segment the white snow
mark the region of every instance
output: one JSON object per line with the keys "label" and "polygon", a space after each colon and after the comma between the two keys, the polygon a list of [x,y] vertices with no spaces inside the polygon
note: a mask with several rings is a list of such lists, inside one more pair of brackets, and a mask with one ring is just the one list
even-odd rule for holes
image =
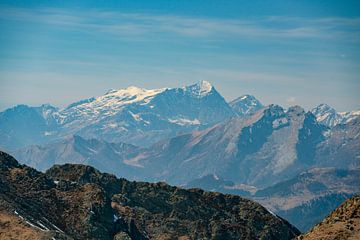
{"label": "white snow", "polygon": [[192,120],[183,118],[178,118],[180,119],[168,119],[169,122],[174,123],[181,126],[190,125],[199,125],[202,123],[197,119]]}
{"label": "white snow", "polygon": [[63,109],[58,113],[57,117],[59,122],[63,124],[70,123],[75,125],[82,121],[97,120],[110,116],[114,115],[126,106],[133,103],[146,104],[150,102],[153,97],[162,92],[166,90],[166,88],[149,90],[133,86],[124,89],[116,90],[112,90],[108,91],[105,95],[98,97],[94,100],[90,102],[85,102],[70,108]]}
{"label": "white snow", "polygon": [[212,89],[212,85],[207,81],[204,81],[204,80],[200,82],[200,93],[201,95],[209,93]]}
{"label": "white snow", "polygon": [[276,217],[278,216],[269,209],[267,209],[269,213]]}
{"label": "white snow", "polygon": [[240,98],[240,100],[244,100],[248,97],[246,96],[247,95],[243,96]]}
{"label": "white snow", "polygon": [[49,231],[50,230],[39,221],[37,221],[37,223],[40,227],[41,228],[45,231]]}

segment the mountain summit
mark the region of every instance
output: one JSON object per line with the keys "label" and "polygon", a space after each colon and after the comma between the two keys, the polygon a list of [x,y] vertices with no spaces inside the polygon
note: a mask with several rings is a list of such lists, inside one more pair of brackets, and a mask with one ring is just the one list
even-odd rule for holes
{"label": "mountain summit", "polygon": [[203,80],[196,84],[185,87],[184,86],[185,91],[187,91],[194,95],[192,96],[203,97],[211,93],[212,90],[214,89],[210,82]]}
{"label": "mountain summit", "polygon": [[254,113],[264,107],[260,101],[253,96],[251,95],[244,95],[235,99],[229,103],[229,104],[236,113],[239,116],[243,116],[250,115]]}
{"label": "mountain summit", "polygon": [[322,103],[316,107],[311,110],[311,111],[316,117],[318,122],[324,125],[329,127],[333,127],[339,124],[344,124],[349,122],[355,119],[356,118],[360,117],[360,110],[356,111],[342,112],[338,112],[333,108],[330,106],[326,104]]}

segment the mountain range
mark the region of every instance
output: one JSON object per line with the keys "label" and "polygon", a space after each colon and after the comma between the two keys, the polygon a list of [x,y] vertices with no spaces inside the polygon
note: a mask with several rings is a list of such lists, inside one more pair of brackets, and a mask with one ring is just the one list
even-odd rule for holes
{"label": "mountain range", "polygon": [[[14,155],[19,161],[44,172],[55,164],[85,164],[130,180],[155,182],[162,181],[178,186],[199,187],[209,190],[248,196],[279,215],[291,220],[302,232],[309,229],[346,198],[359,193],[358,184],[359,180],[354,174],[360,167],[359,155],[360,117],[357,111],[338,113],[333,109],[323,104],[307,112],[298,105],[286,109],[274,104],[265,106],[252,95],[244,95],[230,102],[226,101],[209,82],[203,81],[196,84],[180,88],[169,88],[150,90],[134,87],[108,91],[105,95],[82,100],[61,109],[48,105],[37,107],[20,105],[0,113],[0,136],[3,140],[0,144],[0,148]],[[337,172],[347,171],[351,180],[344,182],[347,178],[338,178]],[[327,181],[314,180],[314,173],[324,177]],[[341,181],[343,188],[331,188],[332,184]],[[280,193],[288,188],[293,189],[291,193]],[[302,216],[303,223],[297,221],[296,216]],[[314,187],[320,187],[320,191],[309,191]],[[306,183],[315,181],[316,184],[309,187]],[[299,200],[306,192],[308,197]],[[278,206],[280,200],[285,204]]]}
{"label": "mountain range", "polygon": [[109,143],[103,140],[91,139],[85,139],[79,136],[73,136],[41,146],[34,145],[12,152],[20,161],[41,170],[45,170],[54,164],[71,163],[81,163],[93,165],[103,171],[108,171],[118,175],[137,180],[160,181],[166,181],[172,184],[183,185],[194,179],[211,174],[222,176],[234,182],[263,188],[289,178],[301,172],[314,167],[359,168],[359,119],[355,119],[349,123],[328,128],[318,123],[312,113],[306,113],[301,107],[292,107],[287,110],[275,105],[271,105],[258,111],[249,117],[235,117],[204,129],[191,132],[157,142],[150,147],[140,147],[123,143]]}
{"label": "mountain range", "polygon": [[[188,133],[192,131],[206,128],[215,124],[234,117],[247,117],[264,108],[263,104],[252,95],[243,95],[228,103],[208,81],[202,81],[189,86],[178,88],[166,88],[149,90],[133,86],[123,89],[107,91],[104,95],[81,100],[71,104],[61,109],[48,104],[44,104],[38,107],[32,107],[25,105],[18,105],[0,113],[0,136],[3,140],[0,147],[5,150],[12,150],[32,144],[44,144],[73,135],[77,135],[87,138],[95,138],[111,142],[123,142],[145,147],[150,146],[156,142],[176,136],[182,133]],[[339,112],[324,103],[311,110],[318,122],[328,127],[334,127],[335,125],[347,123],[359,117],[360,111],[344,112]]]}
{"label": "mountain range", "polygon": [[225,120],[237,114],[211,84],[204,80],[196,84],[180,88],[168,88],[149,90],[132,86],[125,89],[111,90],[104,95],[79,101],[61,109],[46,104],[39,107],[30,107],[23,104],[6,110],[0,114],[0,135],[4,140],[1,145],[4,149],[10,150],[25,146],[31,143],[41,144],[75,134],[88,138],[96,138],[112,142],[123,142],[135,144],[141,146],[148,146],[160,140],[176,135],[181,132],[187,132]]}

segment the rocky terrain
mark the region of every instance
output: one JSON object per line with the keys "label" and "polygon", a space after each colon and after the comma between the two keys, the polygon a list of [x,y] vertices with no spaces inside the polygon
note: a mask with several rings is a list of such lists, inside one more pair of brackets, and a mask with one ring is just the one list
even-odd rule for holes
{"label": "rocky terrain", "polygon": [[360,239],[360,198],[358,195],[347,200],[343,203],[321,222],[315,226],[307,233],[297,238],[300,240],[309,240],[318,239],[327,240],[344,239],[353,240]]}
{"label": "rocky terrain", "polygon": [[4,152],[0,152],[0,212],[1,216],[0,225],[0,238],[27,239],[163,239],[293,239],[300,231],[281,218],[269,212],[263,207],[256,203],[238,196],[207,192],[199,189],[193,189],[187,190],[161,183],[130,182],[124,179],[118,179],[113,175],[102,173],[90,166],[69,164],[63,165],[57,165],[51,168],[44,174],[24,165],[20,165],[14,158]]}

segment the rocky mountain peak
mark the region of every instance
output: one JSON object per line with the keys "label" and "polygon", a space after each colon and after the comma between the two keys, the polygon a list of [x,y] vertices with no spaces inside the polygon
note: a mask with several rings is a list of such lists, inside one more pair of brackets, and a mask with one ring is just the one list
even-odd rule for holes
{"label": "rocky mountain peak", "polygon": [[339,112],[338,112],[333,108],[330,106],[326,104],[321,104],[311,110],[311,112],[315,115],[318,122],[324,125],[329,127],[333,127],[339,124],[344,124],[354,119],[359,118],[360,114],[360,111]]}
{"label": "rocky mountain peak", "polygon": [[264,108],[263,112],[264,116],[279,117],[283,115],[284,115],[285,111],[281,106],[275,104],[271,104]]}
{"label": "rocky mountain peak", "polygon": [[200,97],[203,97],[209,95],[214,89],[210,82],[203,80],[195,84],[188,86],[184,87],[185,92],[187,92],[194,96],[202,98]]}
{"label": "rocky mountain peak", "polygon": [[228,103],[237,114],[239,116],[251,115],[252,114],[264,107],[260,101],[253,96],[248,94],[247,94],[239,97]]}

